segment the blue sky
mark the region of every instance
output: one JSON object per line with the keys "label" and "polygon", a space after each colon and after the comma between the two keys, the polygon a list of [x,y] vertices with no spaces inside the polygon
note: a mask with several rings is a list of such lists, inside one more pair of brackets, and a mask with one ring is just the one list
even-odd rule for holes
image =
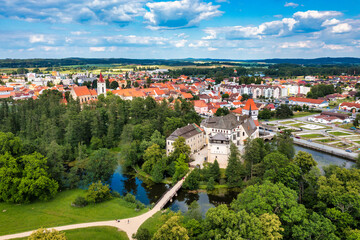
{"label": "blue sky", "polygon": [[79,57],[150,58],[206,58],[239,59],[340,57],[360,57],[360,0],[345,0],[341,1],[327,0],[303,0],[299,1],[259,0],[248,1],[238,0],[189,0],[167,1],[122,0],[0,0],[0,58],[50,58]]}

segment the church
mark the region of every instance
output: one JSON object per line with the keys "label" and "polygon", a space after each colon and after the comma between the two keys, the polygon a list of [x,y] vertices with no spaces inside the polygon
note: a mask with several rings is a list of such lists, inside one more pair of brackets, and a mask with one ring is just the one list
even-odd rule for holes
{"label": "church", "polygon": [[96,100],[99,95],[104,94],[106,97],[106,83],[101,73],[100,74],[99,79],[97,82],[97,90],[92,89],[88,89],[87,86],[79,86],[73,87],[70,93],[70,94],[74,100],[79,100],[81,104],[86,103],[88,103],[90,101]]}

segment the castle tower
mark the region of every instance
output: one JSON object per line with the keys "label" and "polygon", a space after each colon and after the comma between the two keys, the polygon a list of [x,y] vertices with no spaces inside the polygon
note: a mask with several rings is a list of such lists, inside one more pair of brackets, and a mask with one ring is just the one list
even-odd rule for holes
{"label": "castle tower", "polygon": [[102,74],[100,72],[100,76],[99,79],[97,83],[97,94],[99,95],[104,94],[106,97],[106,83],[104,79],[103,78]]}

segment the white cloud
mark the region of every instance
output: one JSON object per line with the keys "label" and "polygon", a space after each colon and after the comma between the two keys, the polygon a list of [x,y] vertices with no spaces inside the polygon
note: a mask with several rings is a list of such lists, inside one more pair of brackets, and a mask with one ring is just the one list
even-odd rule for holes
{"label": "white cloud", "polygon": [[306,19],[321,19],[340,16],[343,14],[341,12],[335,11],[323,11],[309,10],[305,12],[298,12],[294,13],[293,17],[295,18]]}
{"label": "white cloud", "polygon": [[72,31],[71,34],[74,35],[78,36],[83,35],[89,34],[91,32],[83,31]]}
{"label": "white cloud", "polygon": [[335,26],[333,26],[331,32],[334,33],[346,33],[351,31],[352,29],[351,25],[347,23],[342,23],[340,24],[339,24]]}
{"label": "white cloud", "polygon": [[209,47],[209,45],[210,45],[208,41],[205,41],[199,40],[197,41],[193,42],[195,43],[191,43],[190,42],[189,47],[197,48],[202,47]]}
{"label": "white cloud", "polygon": [[346,46],[333,44],[326,44],[322,47],[325,49],[336,50],[342,50],[346,49]]}
{"label": "white cloud", "polygon": [[171,45],[172,43],[175,47],[179,48],[181,47],[185,47],[185,46],[188,41],[188,40],[183,39],[181,40],[171,41]]}
{"label": "white cloud", "polygon": [[107,49],[104,47],[91,47],[88,49],[92,52],[103,52]]}
{"label": "white cloud", "polygon": [[132,35],[115,35],[117,36],[105,37],[105,38],[108,42],[113,43],[128,44],[147,45],[164,45],[168,40],[167,38],[161,37],[140,36]]}
{"label": "white cloud", "polygon": [[59,49],[59,47],[46,46],[42,46],[41,49],[43,49],[45,51],[58,51]]}
{"label": "white cloud", "polygon": [[150,2],[145,5],[150,9],[143,17],[148,20],[151,25],[151,29],[169,29],[184,28],[188,27],[197,26],[202,20],[206,20],[214,17],[219,16],[224,13],[217,9],[221,6],[219,5],[212,5],[212,3],[206,3],[199,0],[178,0],[180,1],[158,2]]}
{"label": "white cloud", "polygon": [[291,7],[295,8],[299,6],[299,4],[291,2],[286,2],[284,6],[287,7]]}
{"label": "white cloud", "polygon": [[284,49],[291,48],[310,48],[314,47],[314,44],[310,41],[300,41],[296,42],[287,42],[281,43],[279,47]]}
{"label": "white cloud", "polygon": [[335,18],[331,18],[333,19],[328,19],[323,22],[322,25],[323,26],[330,26],[335,25],[341,22],[337,19]]}
{"label": "white cloud", "polygon": [[210,47],[206,49],[209,51],[215,51],[219,49],[217,48]]}
{"label": "white cloud", "polygon": [[34,35],[31,35],[29,38],[29,42],[32,43],[44,43],[53,44],[55,40],[50,37],[43,34],[38,34]]}

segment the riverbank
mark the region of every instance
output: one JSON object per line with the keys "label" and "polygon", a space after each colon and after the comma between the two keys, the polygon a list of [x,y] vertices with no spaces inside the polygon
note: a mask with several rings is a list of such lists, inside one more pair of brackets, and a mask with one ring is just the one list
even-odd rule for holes
{"label": "riverbank", "polygon": [[311,142],[306,140],[301,139],[293,138],[294,142],[294,144],[319,151],[332,155],[343,158],[345,158],[351,161],[356,162],[358,155],[357,153],[353,153],[347,152],[344,150],[336,148],[326,145],[319,144],[312,141]]}
{"label": "riverbank", "polygon": [[36,202],[28,204],[20,204],[0,203],[0,235],[4,235],[32,230],[42,227],[50,228],[52,227],[72,224],[97,221],[110,220],[117,218],[128,218],[140,215],[148,211],[148,209],[144,209],[138,212],[134,209],[129,207],[129,203],[122,199],[118,198],[114,198],[108,201],[101,203],[88,205],[88,206],[81,208],[72,207],[71,204],[77,196],[83,196],[86,190],[76,189],[59,192],[54,199],[44,202]]}

